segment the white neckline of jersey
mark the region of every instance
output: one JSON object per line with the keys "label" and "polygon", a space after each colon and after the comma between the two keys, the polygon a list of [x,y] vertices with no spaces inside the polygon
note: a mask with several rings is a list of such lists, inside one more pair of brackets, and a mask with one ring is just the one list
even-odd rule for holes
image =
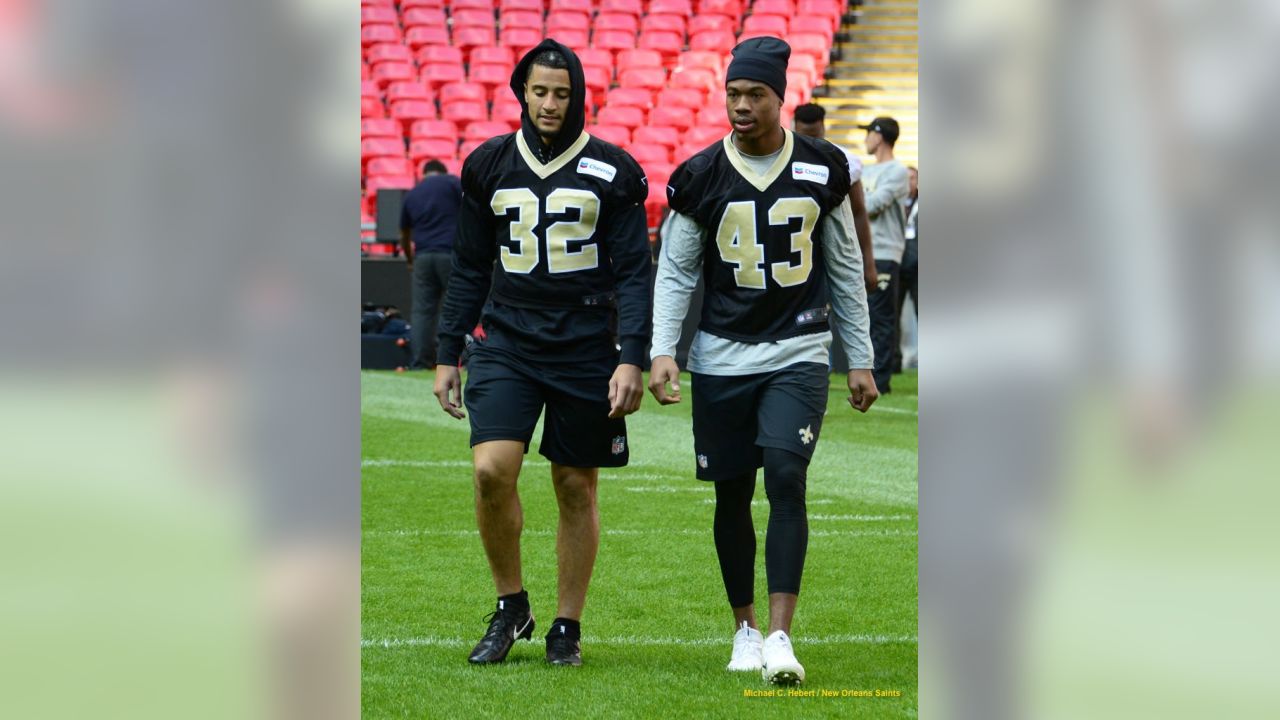
{"label": "white neckline of jersey", "polygon": [[782,173],[791,157],[793,148],[793,133],[789,130],[782,127],[784,134],[784,143],[778,157],[766,173],[762,175],[757,173],[742,159],[741,154],[732,139],[732,131],[722,139],[727,158],[740,175],[761,192],[765,191]]}
{"label": "white neckline of jersey", "polygon": [[587,132],[583,131],[575,142],[549,163],[544,165],[540,162],[527,145],[523,132],[519,130],[516,134],[516,143],[520,154],[532,171],[541,179],[545,179],[572,161],[585,146],[591,137]]}

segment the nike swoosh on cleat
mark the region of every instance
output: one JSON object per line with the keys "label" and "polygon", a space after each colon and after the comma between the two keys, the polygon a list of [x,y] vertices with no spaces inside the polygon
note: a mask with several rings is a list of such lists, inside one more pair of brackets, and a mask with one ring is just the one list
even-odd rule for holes
{"label": "nike swoosh on cleat", "polygon": [[513,628],[513,641],[519,639],[520,634],[522,634],[532,620],[531,615],[526,621],[524,625],[518,628]]}

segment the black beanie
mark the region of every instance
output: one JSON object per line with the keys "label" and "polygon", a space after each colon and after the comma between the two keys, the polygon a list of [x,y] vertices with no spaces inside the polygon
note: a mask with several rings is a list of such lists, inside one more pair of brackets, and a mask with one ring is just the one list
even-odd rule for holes
{"label": "black beanie", "polygon": [[732,58],[726,73],[726,83],[738,79],[748,79],[764,83],[774,90],[780,99],[785,99],[786,81],[786,71],[791,49],[787,43],[780,39],[772,37],[754,37],[739,43],[732,51]]}

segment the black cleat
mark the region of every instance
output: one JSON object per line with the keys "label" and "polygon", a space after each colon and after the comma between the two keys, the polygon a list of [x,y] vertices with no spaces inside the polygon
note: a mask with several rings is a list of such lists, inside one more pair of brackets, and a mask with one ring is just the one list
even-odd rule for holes
{"label": "black cleat", "polygon": [[484,636],[469,655],[468,662],[475,664],[490,664],[503,662],[517,639],[531,639],[534,628],[534,619],[530,610],[504,609],[500,600],[498,609],[485,618],[490,624]]}
{"label": "black cleat", "polygon": [[546,659],[548,663],[556,665],[581,666],[582,662],[579,641],[561,633],[556,633],[554,631],[546,636]]}

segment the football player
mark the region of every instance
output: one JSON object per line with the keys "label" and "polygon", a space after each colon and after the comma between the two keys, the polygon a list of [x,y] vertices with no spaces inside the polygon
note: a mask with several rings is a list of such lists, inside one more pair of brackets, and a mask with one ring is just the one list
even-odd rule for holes
{"label": "football player", "polygon": [[468,351],[465,406],[470,415],[477,521],[499,599],[487,631],[468,658],[471,663],[502,662],[517,638],[531,639],[535,622],[522,581],[520,541],[523,520],[516,482],[540,414],[546,410],[539,452],[549,460],[558,506],[558,613],[546,637],[547,662],[580,666],[580,620],[599,542],[599,521],[596,499],[598,468],[625,466],[629,453],[624,416],[638,409],[643,394],[642,365],[649,332],[648,308],[651,265],[644,207],[648,189],[641,167],[624,151],[584,132],[584,75],[575,53],[553,40],[544,40],[516,65],[510,87],[524,104],[521,131],[492,138],[466,158],[461,172],[463,199],[440,335],[434,392],[443,410],[457,419],[465,417],[458,366],[466,335],[483,316],[484,341],[473,343]]}
{"label": "football player", "polygon": [[[799,592],[808,536],[805,496],[807,468],[819,438],[827,402],[831,316],[847,351],[849,404],[864,413],[876,399],[862,263],[849,206],[850,181],[846,156],[830,142],[797,135],[779,125],[790,47],[778,38],[756,37],[737,45],[726,74],[726,104],[732,130],[726,137],[683,162],[672,175],[667,192],[672,213],[666,223],[656,285],[650,390],[662,405],[680,401],[679,371],[673,355],[699,272],[706,284],[699,327],[687,360],[694,384],[693,417],[696,477],[715,482],[714,543],[736,628],[729,670],[759,670],[771,683],[803,682],[805,670],[795,657],[789,634]],[[753,596],[756,541],[750,509],[757,469],[761,467],[770,508],[765,553],[769,601],[769,634],[758,630]]]}

